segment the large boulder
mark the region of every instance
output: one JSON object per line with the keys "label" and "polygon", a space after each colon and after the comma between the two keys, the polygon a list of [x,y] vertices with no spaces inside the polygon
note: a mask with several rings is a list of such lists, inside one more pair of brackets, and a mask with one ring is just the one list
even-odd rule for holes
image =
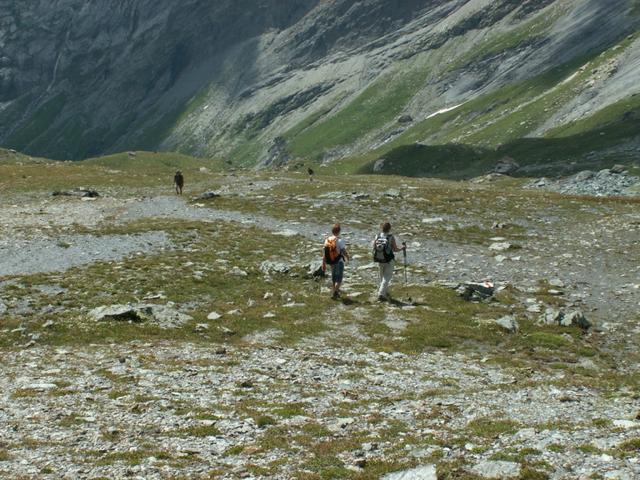
{"label": "large boulder", "polygon": [[456,291],[464,299],[468,301],[487,301],[491,299],[495,292],[495,286],[490,282],[484,282],[482,283],[466,283],[459,286]]}
{"label": "large boulder", "polygon": [[130,304],[126,305],[121,305],[101,306],[94,309],[89,312],[89,317],[98,322],[107,321],[122,321],[138,323],[142,323],[146,322],[153,323],[163,328],[177,328],[192,320],[191,316],[182,313],[177,310],[171,305],[137,304],[135,305]]}
{"label": "large boulder", "polygon": [[494,166],[493,173],[504,175],[510,175],[516,172],[521,166],[513,159],[509,157],[505,157],[497,162],[498,163]]}
{"label": "large boulder", "polygon": [[288,274],[291,270],[291,266],[288,264],[283,262],[269,261],[263,261],[259,269],[265,274]]}

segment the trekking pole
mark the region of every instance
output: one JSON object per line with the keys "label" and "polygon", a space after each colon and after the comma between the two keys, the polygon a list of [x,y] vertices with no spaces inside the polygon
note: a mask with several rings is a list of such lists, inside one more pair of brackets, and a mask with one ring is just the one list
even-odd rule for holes
{"label": "trekking pole", "polygon": [[406,242],[402,242],[403,248],[404,268],[404,275],[405,285],[406,287],[408,282],[407,279],[407,257],[406,246]]}

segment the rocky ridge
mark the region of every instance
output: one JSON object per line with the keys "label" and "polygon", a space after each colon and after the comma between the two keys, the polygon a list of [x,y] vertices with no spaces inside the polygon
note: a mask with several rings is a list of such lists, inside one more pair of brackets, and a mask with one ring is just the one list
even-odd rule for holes
{"label": "rocky ridge", "polygon": [[557,91],[571,87],[571,94],[556,101],[557,107],[538,118],[520,120],[520,135],[543,135],[557,127],[580,121],[637,94],[638,48],[634,34],[640,23],[631,0],[600,1],[488,2],[483,0],[435,2],[431,0],[392,2],[369,0],[363,2],[299,0],[252,2],[207,2],[192,0],[179,4],[138,0],[90,4],[76,0],[65,0],[55,3],[2,0],[0,22],[0,142],[28,153],[66,159],[132,149],[175,149],[200,155],[222,155],[240,164],[278,165],[300,157],[326,161],[372,150],[401,137],[400,143],[437,140],[428,133],[412,132],[423,122],[460,108],[462,117],[447,123],[448,136],[456,142],[474,142],[475,118],[484,114],[484,105],[467,112],[462,106],[580,58],[592,57],[597,65],[601,48],[617,48],[603,66],[572,72],[536,98],[525,98],[505,115],[516,114]]}

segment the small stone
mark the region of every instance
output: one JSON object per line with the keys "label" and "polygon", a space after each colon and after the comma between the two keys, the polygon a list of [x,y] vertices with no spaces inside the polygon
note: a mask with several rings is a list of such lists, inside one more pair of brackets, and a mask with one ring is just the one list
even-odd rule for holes
{"label": "small stone", "polygon": [[506,316],[496,320],[495,319],[495,324],[505,331],[509,333],[517,333],[519,330],[519,324],[514,316]]}
{"label": "small stone", "polygon": [[205,332],[209,330],[209,325],[207,324],[197,324],[195,327],[195,331],[199,333]]}
{"label": "small stone", "polygon": [[628,420],[615,420],[613,423],[614,427],[625,429],[634,429],[640,427],[640,422]]}
{"label": "small stone", "polygon": [[261,450],[259,447],[255,446],[247,446],[242,452],[243,454],[248,456],[252,456],[260,452]]}
{"label": "small stone", "polygon": [[43,324],[43,328],[51,328],[55,326],[55,322],[51,320],[49,320]]}
{"label": "small stone", "polygon": [[204,193],[197,197],[197,200],[206,200],[218,198],[221,196],[219,192],[209,191]]}
{"label": "small stone", "polygon": [[367,462],[366,458],[359,458],[355,460],[354,464],[357,468],[362,469],[366,468]]}
{"label": "small stone", "polygon": [[550,286],[557,288],[565,288],[566,285],[565,284],[561,279],[557,278],[554,278],[548,281],[548,282]]}
{"label": "small stone", "polygon": [[440,217],[434,217],[430,218],[426,218],[422,219],[422,223],[425,224],[433,224],[440,223],[445,221],[444,218]]}
{"label": "small stone", "polygon": [[234,267],[230,272],[231,275],[244,277],[248,276],[248,273],[238,267]]}
{"label": "small stone", "polygon": [[208,320],[213,320],[211,321],[219,320],[222,316],[222,315],[216,312],[211,312],[207,317]]}
{"label": "small stone", "polygon": [[214,352],[216,355],[225,355],[227,352],[226,348],[222,347],[219,347],[215,349]]}
{"label": "small stone", "polygon": [[494,251],[501,252],[509,250],[513,248],[512,244],[508,242],[495,242],[490,245],[489,250]]}
{"label": "small stone", "polygon": [[562,323],[566,326],[576,326],[582,329],[587,330],[591,328],[592,326],[591,322],[588,321],[582,311],[579,310],[571,312],[565,315]]}
{"label": "small stone", "polygon": [[534,305],[530,305],[527,309],[527,312],[534,313],[541,313],[542,309],[542,306],[539,304],[532,304]]}
{"label": "small stone", "polygon": [[56,384],[52,383],[35,383],[27,386],[25,388],[29,390],[39,391],[40,392],[52,390],[59,388]]}
{"label": "small stone", "polygon": [[399,190],[395,189],[390,189],[388,190],[382,194],[382,196],[390,198],[401,198],[402,195],[401,194]]}
{"label": "small stone", "polygon": [[544,325],[559,325],[564,316],[562,312],[558,310],[551,308],[547,308],[544,314],[539,317],[538,323]]}

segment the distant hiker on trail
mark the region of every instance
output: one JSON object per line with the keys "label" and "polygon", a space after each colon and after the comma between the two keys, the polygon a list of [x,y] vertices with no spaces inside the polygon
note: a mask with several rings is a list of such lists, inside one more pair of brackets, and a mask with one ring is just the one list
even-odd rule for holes
{"label": "distant hiker on trail", "polygon": [[311,182],[313,182],[314,170],[312,168],[308,168],[309,180]]}
{"label": "distant hiker on trail", "polygon": [[402,248],[398,247],[395,237],[391,233],[391,224],[387,222],[381,225],[381,232],[375,238],[373,242],[373,261],[379,264],[379,273],[380,283],[378,291],[378,301],[386,301],[389,297],[389,287],[393,276],[395,263],[395,252],[406,251],[406,246],[404,243]]}
{"label": "distant hiker on trail", "polygon": [[184,178],[182,172],[178,170],[174,176],[174,182],[176,190],[176,194],[178,195],[182,195],[182,192],[184,184]]}
{"label": "distant hiker on trail", "polygon": [[340,295],[340,288],[343,281],[345,261],[349,261],[350,257],[346,247],[345,241],[340,237],[341,227],[339,224],[335,224],[332,229],[332,235],[325,240],[323,250],[323,259],[322,270],[326,272],[326,266],[330,264],[332,275],[332,299],[338,299]]}

